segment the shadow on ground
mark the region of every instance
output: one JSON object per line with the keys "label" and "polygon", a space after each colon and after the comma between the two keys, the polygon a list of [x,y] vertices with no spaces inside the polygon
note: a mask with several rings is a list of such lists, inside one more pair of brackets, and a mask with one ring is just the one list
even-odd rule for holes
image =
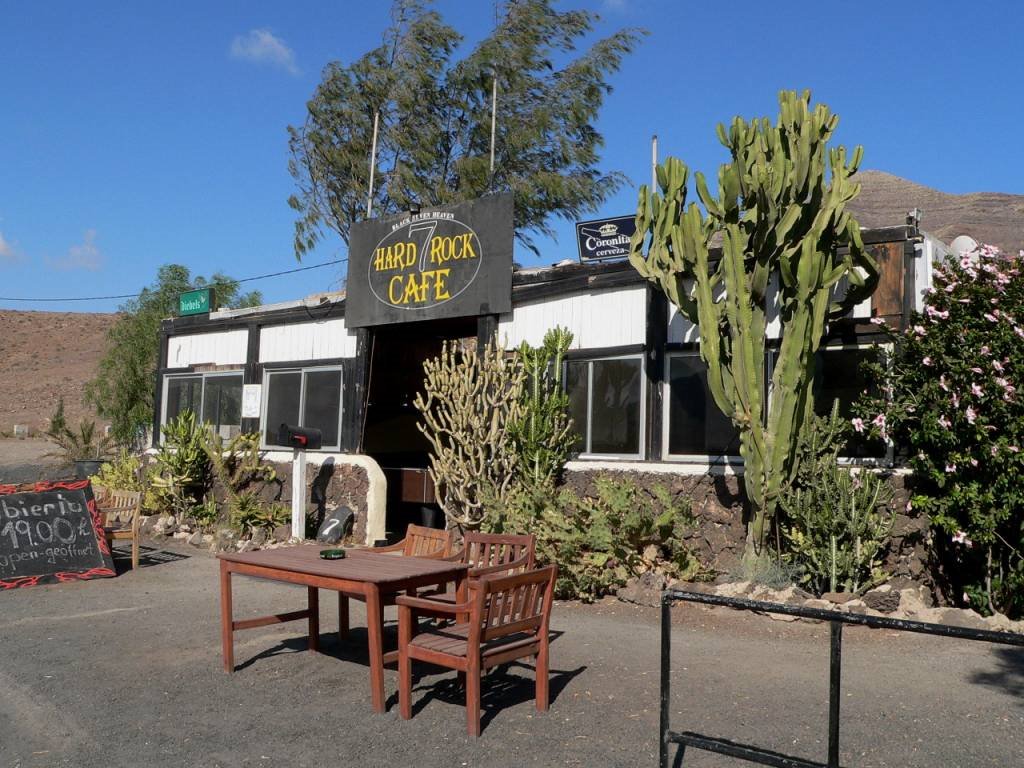
{"label": "shadow on ground", "polygon": [[[140,544],[139,568],[146,568],[163,565],[189,559],[190,555],[156,548]],[[127,546],[113,547],[112,551],[115,569],[118,575],[131,571],[131,547]]]}
{"label": "shadow on ground", "polygon": [[1020,699],[1020,704],[1024,707],[1024,648],[1003,647],[994,649],[993,655],[997,664],[997,668],[991,671],[979,672],[974,673],[971,678],[972,683],[995,688]]}
{"label": "shadow on ground", "polygon": [[[535,696],[535,680],[533,674],[533,666],[516,661],[493,668],[484,674],[481,687],[481,728],[485,729],[499,711],[533,700]],[[455,671],[418,661],[413,666],[414,716],[434,700],[465,706],[465,689],[459,683]],[[320,653],[344,661],[369,667],[367,631],[365,627],[352,627],[346,641],[339,641],[337,633],[325,633],[320,636]],[[308,651],[307,637],[296,637],[284,640],[277,645],[267,649],[236,665],[235,670],[241,671],[264,660],[278,656]],[[573,679],[588,669],[585,665],[572,670],[549,670],[550,704],[554,703]],[[397,648],[397,625],[390,621],[384,628],[384,651]],[[386,709],[398,706],[398,695],[396,691],[386,700]],[[550,641],[554,642],[564,633],[552,630]],[[385,666],[396,668],[397,661]],[[512,673],[513,669],[521,670],[523,674]]]}

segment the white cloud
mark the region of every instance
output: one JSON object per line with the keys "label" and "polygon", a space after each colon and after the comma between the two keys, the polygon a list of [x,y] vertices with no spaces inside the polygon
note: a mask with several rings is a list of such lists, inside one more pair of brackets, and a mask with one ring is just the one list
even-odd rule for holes
{"label": "white cloud", "polygon": [[82,243],[71,246],[65,256],[54,260],[46,260],[50,267],[58,271],[69,271],[79,269],[94,271],[99,270],[103,262],[103,255],[95,243],[96,235],[96,229],[87,229],[84,234]]}
{"label": "white cloud", "polygon": [[296,63],[294,53],[283,40],[275,36],[267,29],[254,29],[243,35],[236,36],[231,44],[230,51],[231,58],[260,63],[266,63],[283,69],[293,75],[298,75],[300,71]]}

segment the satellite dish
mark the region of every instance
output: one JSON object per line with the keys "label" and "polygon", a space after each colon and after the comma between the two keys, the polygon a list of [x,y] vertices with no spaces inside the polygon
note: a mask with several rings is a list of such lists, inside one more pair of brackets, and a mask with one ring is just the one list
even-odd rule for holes
{"label": "satellite dish", "polygon": [[973,238],[967,235],[958,235],[950,244],[950,248],[954,254],[959,255],[975,251],[978,247],[978,242]]}

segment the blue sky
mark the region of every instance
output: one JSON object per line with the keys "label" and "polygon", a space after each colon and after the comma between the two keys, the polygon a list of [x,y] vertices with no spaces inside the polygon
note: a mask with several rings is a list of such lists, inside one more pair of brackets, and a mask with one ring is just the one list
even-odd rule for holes
{"label": "blue sky", "polygon": [[[300,123],[323,66],[331,60],[350,61],[378,43],[388,20],[389,2],[380,1],[110,3],[8,2],[0,14],[0,297],[81,296],[132,293],[151,282],[159,265],[177,261],[204,275],[219,269],[238,278],[297,267],[293,252],[286,125]],[[681,0],[567,0],[562,7],[589,7],[603,14],[598,33],[633,24],[652,31],[618,74],[598,124],[607,141],[601,166],[626,172],[637,186],[649,178],[650,135],[658,133],[662,155],[674,154],[713,177],[723,157],[713,126],[735,114],[773,116],[779,88],[807,88],[841,115],[839,142],[865,145],[865,168],[881,169],[948,192],[993,191],[1024,193],[1024,160],[1018,138],[1024,119],[1022,39],[1024,10],[1017,2],[736,2],[724,4]],[[338,267],[253,283],[272,302],[338,286]],[[436,6],[473,44],[493,22],[492,2],[444,0]],[[516,259],[529,265],[576,257],[571,222],[558,224],[559,241],[543,241],[541,260],[518,248]],[[42,304],[0,301],[0,307],[111,312],[119,301]],[[629,187],[607,203],[599,215],[631,214],[636,192]],[[310,265],[346,254],[340,239],[332,238],[302,262]]]}

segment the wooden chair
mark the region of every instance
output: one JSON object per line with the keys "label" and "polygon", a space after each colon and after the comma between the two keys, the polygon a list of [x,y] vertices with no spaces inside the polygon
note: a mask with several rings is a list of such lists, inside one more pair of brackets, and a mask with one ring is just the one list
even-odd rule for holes
{"label": "wooden chair", "polygon": [[435,558],[441,558],[450,556],[453,540],[453,532],[449,530],[442,530],[411,524],[407,528],[405,538],[395,544],[366,550],[375,554],[397,554],[405,556],[411,556]]}
{"label": "wooden chair", "polygon": [[[407,528],[405,538],[395,544],[383,547],[368,548],[359,551],[394,556],[411,556],[435,559],[450,557],[453,540],[453,531],[437,529],[411,524]],[[339,592],[339,637],[343,639],[349,634],[349,598],[362,599],[357,595],[349,595]]]}
{"label": "wooden chair", "polygon": [[131,540],[131,566],[133,571],[139,564],[139,557],[142,492],[95,488],[98,507],[103,516],[103,528],[107,543],[110,548],[114,540]]}
{"label": "wooden chair", "polygon": [[[399,608],[399,693],[401,718],[408,719],[412,716],[412,688],[411,663],[414,659],[457,670],[466,682],[467,731],[474,736],[480,735],[481,673],[488,668],[526,657],[535,657],[536,706],[539,711],[547,711],[549,704],[549,623],[556,573],[556,566],[547,567],[507,576],[485,576],[479,579],[467,602],[451,605],[419,597],[399,596],[396,601]],[[453,617],[468,613],[468,622],[423,630],[414,635],[416,613],[445,612]]]}
{"label": "wooden chair", "polygon": [[[474,588],[476,580],[484,576],[499,574],[506,575],[535,568],[535,537],[531,535],[509,535],[468,532],[464,535],[462,551],[445,559],[469,564],[470,568],[468,572],[469,588]],[[455,605],[457,598],[454,588],[449,585],[444,589],[423,594],[432,600]]]}

